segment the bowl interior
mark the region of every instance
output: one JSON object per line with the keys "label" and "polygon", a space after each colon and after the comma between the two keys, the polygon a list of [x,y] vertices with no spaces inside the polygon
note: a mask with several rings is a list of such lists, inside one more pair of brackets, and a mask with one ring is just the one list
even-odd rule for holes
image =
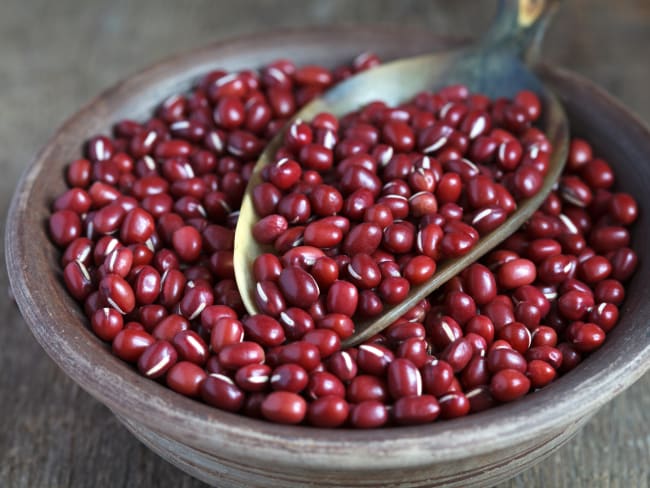
{"label": "bowl interior", "polygon": [[[325,467],[334,463],[342,469],[354,469],[359,466],[385,469],[426,464],[432,461],[465,457],[512,445],[579,421],[636,380],[648,369],[650,360],[650,330],[646,325],[650,312],[647,296],[650,276],[650,261],[641,259],[638,271],[629,284],[619,326],[609,335],[605,346],[585,360],[578,368],[542,390],[520,401],[460,419],[423,426],[370,431],[329,430],[280,426],[220,411],[184,397],[139,375],[134,369],[108,353],[108,347],[88,330],[81,308],[69,297],[62,283],[58,253],[47,237],[46,224],[51,201],[65,189],[63,171],[68,162],[80,156],[82,142],[96,133],[109,133],[112,124],[122,118],[144,119],[169,94],[188,89],[203,73],[215,68],[239,69],[254,68],[279,57],[290,57],[300,64],[317,63],[332,66],[366,50],[373,50],[386,60],[458,45],[459,40],[441,39],[427,32],[383,29],[324,29],[255,36],[213,45],[164,61],[122,82],[85,106],[59,129],[27,169],[17,189],[9,215],[6,242],[9,276],[19,307],[34,334],[46,351],[75,381],[119,415],[202,450],[238,453],[265,462]],[[612,164],[617,177],[617,187],[632,194],[640,203],[641,215],[633,230],[633,247],[639,251],[648,239],[650,199],[650,166],[642,164],[650,153],[650,134],[637,120],[599,89],[571,74],[544,66],[539,72],[564,102],[574,134],[589,138],[598,154]]]}

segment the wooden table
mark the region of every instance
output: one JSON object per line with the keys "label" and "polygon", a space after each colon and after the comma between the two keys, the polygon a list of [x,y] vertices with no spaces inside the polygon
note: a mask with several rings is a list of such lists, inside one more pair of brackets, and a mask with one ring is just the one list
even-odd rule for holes
{"label": "wooden table", "polygon": [[[480,32],[493,7],[493,2],[426,0],[300,0],[191,0],[152,0],[103,2],[99,0],[3,0],[0,13],[0,214],[4,216],[21,170],[56,127],[84,102],[119,79],[163,57],[235,34],[313,24],[345,23],[394,23],[430,27],[438,32],[471,35]],[[35,342],[11,300],[5,268],[0,267],[0,345],[0,487],[127,487],[154,486],[199,487],[204,485],[166,463],[134,439],[104,407],[81,390],[60,371]],[[567,0],[549,35],[545,47],[545,59],[576,71],[599,83],[636,111],[643,120],[650,123],[650,97],[648,93],[650,29],[650,1]],[[646,377],[605,407],[566,447],[502,487],[646,487],[650,485],[650,375]]]}

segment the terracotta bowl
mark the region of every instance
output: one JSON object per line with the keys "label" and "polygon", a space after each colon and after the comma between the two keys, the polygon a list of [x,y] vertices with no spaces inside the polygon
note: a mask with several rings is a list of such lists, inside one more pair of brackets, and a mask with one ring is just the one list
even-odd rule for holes
{"label": "terracotta bowl", "polygon": [[[367,431],[333,430],[281,426],[226,413],[184,397],[139,375],[135,370],[110,354],[107,347],[89,331],[80,308],[68,295],[62,283],[57,251],[48,239],[45,224],[53,198],[64,190],[63,168],[80,154],[80,143],[97,132],[108,133],[112,124],[123,117],[145,118],[165,96],[189,88],[202,73],[219,66],[232,70],[257,67],[278,57],[289,57],[300,63],[314,62],[332,66],[368,49],[375,51],[385,60],[457,45],[456,41],[404,28],[360,29],[330,28],[255,36],[211,45],[157,64],[116,85],[76,113],[58,131],[27,169],[16,190],[8,221],[6,244],[9,274],[18,305],[37,340],[58,365],[84,389],[111,409],[133,434],[161,456],[197,478],[219,486],[280,487],[329,486],[486,486],[502,481],[538,462],[569,440],[600,407],[638,379],[650,366],[650,302],[647,298],[650,281],[650,259],[641,259],[640,268],[630,283],[619,326],[609,336],[605,345],[577,368],[550,386],[517,402],[454,421],[443,421],[425,426]],[[636,196],[643,212],[633,231],[633,246],[640,251],[649,240],[650,210],[650,133],[638,120],[613,99],[585,80],[556,68],[542,67],[539,72],[564,101],[575,134],[589,137],[598,153],[614,165],[619,187]]]}

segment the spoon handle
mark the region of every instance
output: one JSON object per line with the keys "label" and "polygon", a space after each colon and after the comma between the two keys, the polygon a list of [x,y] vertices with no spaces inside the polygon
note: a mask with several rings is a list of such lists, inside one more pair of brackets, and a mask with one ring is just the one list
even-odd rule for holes
{"label": "spoon handle", "polygon": [[533,63],[538,56],[542,39],[549,21],[559,6],[561,0],[499,0],[497,13],[492,23],[480,44],[480,51],[489,52],[507,51],[524,60],[529,64]]}

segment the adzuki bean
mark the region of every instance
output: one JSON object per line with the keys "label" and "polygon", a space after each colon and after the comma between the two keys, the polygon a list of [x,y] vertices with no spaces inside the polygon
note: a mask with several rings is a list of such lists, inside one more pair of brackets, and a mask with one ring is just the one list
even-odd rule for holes
{"label": "adzuki bean", "polygon": [[615,174],[608,162],[595,156],[588,141],[573,138],[563,179],[530,220],[499,247],[361,346],[341,350],[341,341],[353,334],[356,317],[372,317],[405,299],[410,289],[431,279],[441,261],[466,254],[482,236],[500,226],[517,207],[517,200],[537,193],[549,166],[550,142],[534,125],[543,112],[541,100],[531,91],[493,101],[460,85],[417,94],[412,101],[393,107],[378,100],[340,119],[329,113],[319,113],[310,121],[292,121],[274,158],[251,192],[258,219],[251,235],[271,251],[256,258],[250,271],[257,285],[255,299],[262,314],[246,315],[233,275],[234,232],[244,191],[263,146],[304,103],[341,79],[380,63],[375,55],[366,52],[347,65],[333,70],[278,60],[257,72],[228,73],[219,69],[207,74],[190,93],[168,96],[148,121],[119,120],[113,138],[97,134],[86,143],[83,157],[70,162],[64,177],[70,188],[53,201],[47,228],[53,243],[61,249],[62,278],[71,296],[83,304],[92,330],[120,358],[178,392],[218,408],[280,423],[363,429],[418,424],[459,417],[517,399],[552,382],[600,346],[617,323],[626,285],[638,263],[628,228],[640,213],[633,195],[614,189]]}

